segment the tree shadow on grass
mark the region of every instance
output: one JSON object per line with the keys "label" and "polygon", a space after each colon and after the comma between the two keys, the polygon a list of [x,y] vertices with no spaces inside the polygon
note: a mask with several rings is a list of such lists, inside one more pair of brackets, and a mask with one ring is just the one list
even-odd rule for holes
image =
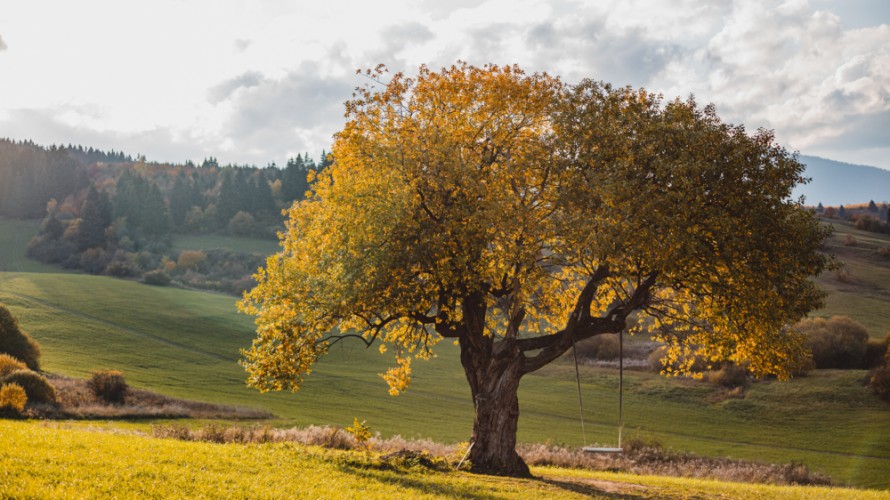
{"label": "tree shadow on grass", "polygon": [[366,481],[373,481],[426,494],[436,494],[451,498],[462,498],[478,500],[485,500],[498,497],[478,486],[456,484],[452,485],[438,484],[432,481],[435,473],[429,473],[430,481],[418,480],[418,475],[422,476],[428,474],[423,472],[416,475],[405,472],[398,472],[390,470],[350,466],[340,466],[341,471],[357,476]]}
{"label": "tree shadow on grass", "polygon": [[[416,472],[348,464],[341,464],[340,470],[358,477],[365,481],[381,483],[407,490],[413,490],[419,493],[440,495],[451,498],[483,499],[500,498],[511,498],[515,496],[508,493],[499,494],[493,491],[501,481],[512,481],[508,478],[482,475],[477,476],[483,482],[475,484],[444,484],[436,482],[436,478],[445,479],[450,473],[423,471]],[[650,496],[606,491],[590,484],[546,478],[536,477],[535,478],[519,480],[528,482],[530,486],[536,483],[593,498],[623,499],[632,500],[650,498]],[[546,491],[542,490],[531,492],[531,494],[546,495]]]}
{"label": "tree shadow on grass", "polygon": [[595,498],[604,498],[628,500],[651,498],[650,495],[614,492],[601,489],[593,485],[569,481],[563,481],[551,478],[535,477],[532,481],[537,481],[558,488],[568,491],[585,495]]}

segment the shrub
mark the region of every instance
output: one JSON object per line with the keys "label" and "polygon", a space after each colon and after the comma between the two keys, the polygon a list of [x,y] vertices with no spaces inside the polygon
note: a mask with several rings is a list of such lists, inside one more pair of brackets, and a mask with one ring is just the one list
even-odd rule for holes
{"label": "shrub", "polygon": [[372,435],[370,427],[366,425],[366,421],[359,422],[357,418],[354,418],[354,422],[352,427],[347,427],[345,430],[351,434],[355,440],[358,446],[370,451],[371,447],[371,443],[370,440]]}
{"label": "shrub", "polygon": [[881,398],[890,401],[890,347],[885,351],[884,364],[875,370],[872,374],[869,381],[871,386],[877,395]]}
{"label": "shrub", "polygon": [[40,353],[39,345],[26,333],[21,330],[16,319],[4,305],[0,302],[0,353],[5,353],[23,362],[32,370],[38,370]]}
{"label": "shrub", "polygon": [[869,369],[880,367],[884,362],[884,357],[890,346],[890,334],[889,332],[883,340],[869,339],[866,346],[866,351],[864,363],[864,368]]}
{"label": "shrub", "polygon": [[111,256],[104,250],[100,248],[89,248],[81,254],[79,262],[79,268],[91,274],[99,274],[103,272],[109,264],[111,260]]}
{"label": "shrub", "polygon": [[54,387],[49,383],[45,377],[31,370],[18,370],[0,379],[0,383],[4,384],[16,384],[22,387],[26,393],[28,401],[36,403],[56,404],[56,396]]}
{"label": "shrub", "polygon": [[207,258],[207,254],[199,250],[185,250],[180,253],[177,262],[178,268],[185,270],[194,270],[196,271],[200,269]]}
{"label": "shrub", "polygon": [[711,384],[729,388],[744,387],[748,384],[747,371],[746,367],[741,365],[737,365],[733,363],[725,363],[719,370],[708,372],[707,379]]}
{"label": "shrub", "polygon": [[99,398],[109,403],[118,404],[123,403],[128,392],[129,388],[125,381],[122,372],[114,370],[101,370],[92,373],[92,376],[87,384],[91,391]]}
{"label": "shrub", "polygon": [[247,236],[253,233],[256,225],[255,219],[249,212],[239,211],[232,217],[227,226],[228,231],[233,234],[240,236]]}
{"label": "shrub", "polygon": [[0,378],[4,377],[10,374],[15,371],[20,370],[26,370],[27,366],[16,358],[6,354],[0,354]]}
{"label": "shrub", "polygon": [[28,400],[27,395],[23,387],[15,383],[10,383],[0,387],[0,409],[10,408],[18,413],[22,412]]}
{"label": "shrub", "polygon": [[858,369],[864,366],[869,337],[867,331],[862,325],[846,316],[835,316],[829,319],[823,318],[813,318],[805,319],[795,325],[795,329],[806,336],[806,344],[813,354],[813,360],[816,368]]}
{"label": "shrub", "polygon": [[171,280],[170,276],[163,270],[158,269],[146,273],[143,278],[142,282],[149,285],[160,286],[166,286],[170,284]]}
{"label": "shrub", "polygon": [[619,358],[619,340],[617,334],[602,334],[577,343],[575,347],[579,358],[585,358],[603,360],[611,360]]}
{"label": "shrub", "polygon": [[117,277],[132,277],[138,275],[138,270],[129,262],[122,260],[113,260],[105,269],[105,274]]}

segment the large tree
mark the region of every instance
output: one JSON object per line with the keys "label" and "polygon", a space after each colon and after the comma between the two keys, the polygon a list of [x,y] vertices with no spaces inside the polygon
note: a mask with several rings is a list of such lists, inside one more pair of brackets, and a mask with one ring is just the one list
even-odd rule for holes
{"label": "large tree", "polygon": [[414,79],[397,73],[383,84],[378,71],[347,105],[347,123],[335,137],[334,164],[318,176],[308,199],[291,207],[281,249],[257,275],[258,284],[240,304],[243,311],[257,316],[257,337],[243,360],[252,385],[262,390],[297,389],[318,358],[337,340],[348,337],[389,346],[396,363],[384,376],[394,394],[408,387],[412,358],[426,357],[440,338],[456,339],[475,406],[471,459],[475,471],[526,476],[530,471],[515,451],[519,410],[517,391],[521,377],[554,361],[580,339],[642,326],[652,329],[676,357],[689,348],[715,359],[746,361],[755,374],[788,377],[803,358],[802,340],[787,328],[821,302],[822,295],[810,278],[830,263],[817,250],[827,233],[790,193],[802,179],[803,166],[762,130],[750,136],[743,128],[722,123],[711,107],[699,108],[693,100],[664,102],[650,93],[588,81],[570,87],[545,74],[526,74],[517,67],[459,65],[436,72],[422,66]]}

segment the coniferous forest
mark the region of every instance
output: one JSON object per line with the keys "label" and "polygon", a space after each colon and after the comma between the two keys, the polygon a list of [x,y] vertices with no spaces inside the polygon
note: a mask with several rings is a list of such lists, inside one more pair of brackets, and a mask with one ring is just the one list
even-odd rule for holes
{"label": "coniferous forest", "polygon": [[29,256],[41,261],[91,273],[138,279],[161,286],[175,280],[185,286],[238,293],[253,286],[251,275],[262,262],[263,256],[228,250],[187,251],[175,252],[172,246],[173,234],[223,234],[273,239],[283,226],[282,210],[305,196],[308,186],[307,175],[330,165],[331,158],[323,151],[317,162],[306,154],[289,159],[283,169],[272,163],[265,167],[220,164],[211,156],[198,165],[191,162],[180,164],[150,162],[140,155],[134,157],[113,150],[107,152],[75,145],[44,147],[29,141],[19,142],[0,138],[0,217],[24,219],[42,218],[39,234],[28,244]]}

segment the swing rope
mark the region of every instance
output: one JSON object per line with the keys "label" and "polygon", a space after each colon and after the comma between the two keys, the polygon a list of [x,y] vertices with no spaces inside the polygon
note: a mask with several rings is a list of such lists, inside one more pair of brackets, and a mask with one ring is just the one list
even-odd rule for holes
{"label": "swing rope", "polygon": [[580,376],[578,364],[578,360],[576,350],[574,336],[571,336],[572,340],[572,350],[576,375],[579,408],[582,436],[582,443],[586,444],[587,443],[584,425],[584,417],[582,395],[580,381]]}
{"label": "swing rope", "polygon": [[[617,449],[621,449],[622,445],[623,419],[623,331],[618,333],[619,339],[619,405],[618,428],[618,444]],[[587,443],[584,421],[583,402],[580,380],[580,374],[574,336],[572,336],[572,350],[575,370],[581,428],[582,436],[582,443]]]}

